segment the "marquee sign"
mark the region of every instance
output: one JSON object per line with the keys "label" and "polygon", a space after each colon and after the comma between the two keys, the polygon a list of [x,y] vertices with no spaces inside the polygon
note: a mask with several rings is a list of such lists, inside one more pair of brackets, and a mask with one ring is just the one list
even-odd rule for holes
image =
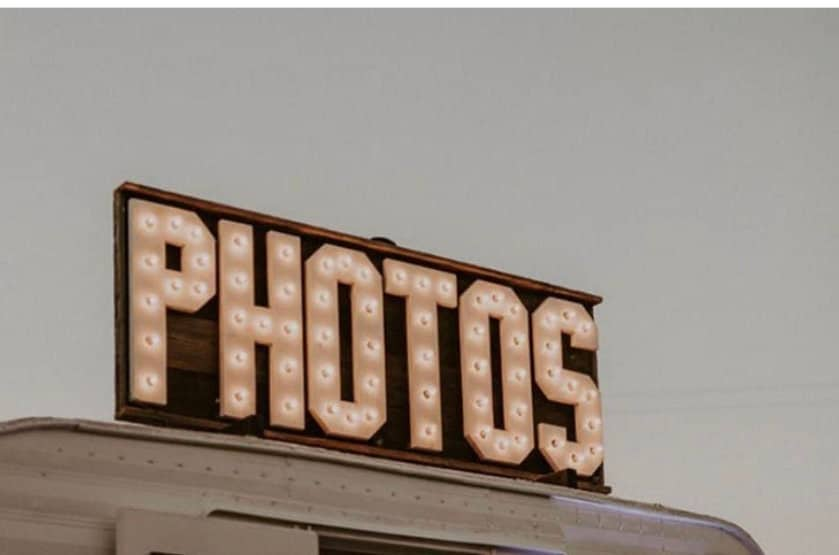
{"label": "marquee sign", "polygon": [[596,363],[598,332],[592,313],[600,297],[398,247],[383,240],[369,240],[133,184],[124,184],[115,191],[116,384],[116,418],[155,424],[251,435],[425,464],[521,478],[545,480],[608,493],[603,480],[602,418]]}

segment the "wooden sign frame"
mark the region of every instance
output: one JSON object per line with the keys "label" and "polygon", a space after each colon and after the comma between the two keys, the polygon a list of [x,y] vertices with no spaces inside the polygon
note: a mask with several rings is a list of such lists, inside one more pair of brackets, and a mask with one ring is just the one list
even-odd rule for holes
{"label": "wooden sign frame", "polygon": [[[367,239],[127,182],[114,191],[114,225],[116,364],[116,418],[155,425],[255,436],[426,465],[532,480],[540,480],[603,493],[612,490],[604,484],[603,464],[591,477],[577,476],[572,469],[554,473],[536,448],[521,465],[513,467],[481,461],[464,438],[460,382],[457,309],[439,307],[441,388],[443,417],[444,448],[441,454],[409,450],[404,299],[385,294],[387,407],[388,419],[382,429],[367,442],[327,437],[308,414],[305,431],[300,432],[269,427],[266,412],[267,355],[257,350],[257,379],[259,394],[257,415],[241,420],[218,417],[218,296],[192,315],[169,310],[167,322],[169,401],[165,408],[129,400],[129,341],[128,200],[141,199],[196,212],[215,236],[219,220],[225,219],[254,226],[254,275],[265,276],[265,259],[257,254],[268,230],[299,236],[306,257],[325,242],[365,252],[380,272],[385,257],[456,274],[458,294],[479,278],[512,288],[530,313],[550,296],[579,303],[593,316],[593,308],[603,300],[598,296],[412,250],[381,241]],[[548,401],[533,383],[533,409],[538,421],[564,426],[573,440],[574,408]],[[573,348],[563,334],[564,366],[597,379],[597,352]],[[342,375],[349,373],[342,356]],[[498,391],[497,376],[493,376],[494,391]],[[497,360],[493,360],[493,373],[497,375]]]}

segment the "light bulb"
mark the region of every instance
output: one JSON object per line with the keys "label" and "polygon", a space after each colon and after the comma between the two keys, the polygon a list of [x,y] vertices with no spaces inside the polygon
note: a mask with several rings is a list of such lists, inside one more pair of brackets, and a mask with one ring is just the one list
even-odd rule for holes
{"label": "light bulb", "polygon": [[238,310],[240,311],[235,311],[232,316],[234,324],[240,325],[244,323],[246,319],[246,316],[244,311]]}
{"label": "light bulb", "polygon": [[146,268],[152,269],[156,267],[158,260],[157,256],[152,254],[148,254],[143,257],[143,263]]}

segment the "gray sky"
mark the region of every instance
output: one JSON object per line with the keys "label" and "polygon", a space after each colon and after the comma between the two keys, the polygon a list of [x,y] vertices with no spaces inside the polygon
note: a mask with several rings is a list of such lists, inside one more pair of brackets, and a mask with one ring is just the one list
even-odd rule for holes
{"label": "gray sky", "polygon": [[605,413],[607,479],[620,497],[659,502],[732,520],[749,530],[768,553],[827,553],[839,550],[835,526],[839,514],[837,332],[839,265],[839,14],[825,11],[279,12],[3,12],[0,16],[0,338],[3,356],[0,420],[38,414],[111,420],[113,412],[111,190],[127,179],[364,236],[387,235],[402,245],[602,294],[600,367]]}

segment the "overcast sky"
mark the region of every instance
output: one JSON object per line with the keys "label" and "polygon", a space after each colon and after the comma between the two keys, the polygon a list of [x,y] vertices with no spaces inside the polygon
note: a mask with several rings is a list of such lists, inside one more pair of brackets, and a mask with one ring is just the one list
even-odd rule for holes
{"label": "overcast sky", "polygon": [[601,294],[606,298],[596,313],[601,335],[600,369],[605,415],[607,480],[619,497],[656,502],[730,519],[751,532],[768,553],[830,553],[839,550],[835,527],[839,516],[839,383],[836,354],[839,307],[839,19],[836,12],[752,11],[430,12],[3,12],[0,17],[0,340],[3,351],[0,419],[45,415],[110,420],[113,413],[112,189],[127,179],[364,236],[385,235],[405,246]]}

